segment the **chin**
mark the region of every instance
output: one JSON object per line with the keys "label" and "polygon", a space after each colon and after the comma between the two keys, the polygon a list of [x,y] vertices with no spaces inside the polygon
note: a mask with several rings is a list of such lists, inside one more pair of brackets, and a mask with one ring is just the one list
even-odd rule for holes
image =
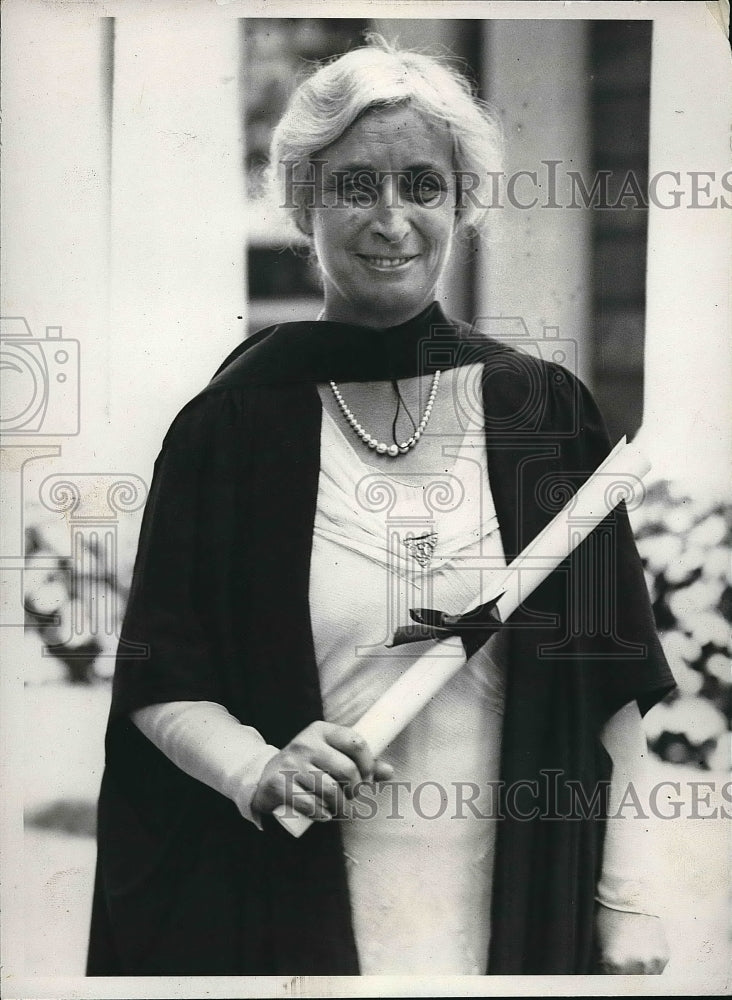
{"label": "chin", "polygon": [[[400,325],[421,311],[428,303],[413,304],[403,299],[395,303],[387,303],[381,302],[368,310],[362,310],[363,321],[368,325],[380,327],[388,327]],[[367,320],[367,316],[372,317]]]}
{"label": "chin", "polygon": [[[387,321],[385,325],[395,325],[408,319],[420,312],[434,300],[434,292],[415,291],[411,293],[403,290],[394,290],[393,294],[380,296],[366,305],[360,307],[373,315],[379,315]],[[394,322],[387,322],[391,316],[395,317]]]}

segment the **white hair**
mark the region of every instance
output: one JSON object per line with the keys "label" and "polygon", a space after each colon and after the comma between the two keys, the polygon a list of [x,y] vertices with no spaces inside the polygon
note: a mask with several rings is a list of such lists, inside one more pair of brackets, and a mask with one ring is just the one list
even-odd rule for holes
{"label": "white hair", "polygon": [[[498,116],[487,104],[476,97],[470,83],[461,73],[436,58],[419,52],[398,49],[377,35],[369,35],[367,45],[337,57],[321,66],[295,90],[271,140],[268,179],[271,192],[302,232],[306,209],[298,185],[288,193],[284,164],[297,164],[300,169],[306,168],[316,154],[340,138],[359,117],[370,109],[408,105],[429,121],[449,128],[453,141],[453,166],[457,177],[473,174],[470,187],[479,187],[482,179],[492,172],[502,170],[503,134]],[[458,197],[457,228],[467,232],[478,232],[485,224],[488,211],[478,198]]]}

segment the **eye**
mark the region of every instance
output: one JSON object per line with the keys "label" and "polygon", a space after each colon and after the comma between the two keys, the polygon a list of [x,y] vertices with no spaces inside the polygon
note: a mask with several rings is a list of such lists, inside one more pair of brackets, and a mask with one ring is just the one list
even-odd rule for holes
{"label": "eye", "polygon": [[405,195],[418,204],[429,204],[437,200],[447,189],[446,181],[438,172],[429,170],[413,174],[406,180]]}

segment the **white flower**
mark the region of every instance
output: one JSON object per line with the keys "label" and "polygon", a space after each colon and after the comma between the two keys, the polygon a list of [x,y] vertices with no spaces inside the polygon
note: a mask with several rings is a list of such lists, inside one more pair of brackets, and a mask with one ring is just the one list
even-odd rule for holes
{"label": "white flower", "polygon": [[727,534],[727,524],[724,517],[720,514],[712,514],[694,526],[691,530],[688,537],[688,544],[710,548],[719,545],[725,538]]}
{"label": "white flower", "polygon": [[707,757],[707,765],[713,771],[728,773],[732,764],[732,733],[726,731],[718,738],[716,747]]}
{"label": "white flower", "polygon": [[650,571],[656,574],[662,572],[671,561],[678,558],[682,549],[682,542],[680,538],[667,533],[650,535],[639,540],[637,544],[640,555],[646,562]]}
{"label": "white flower", "polygon": [[677,584],[682,582],[703,565],[705,557],[705,551],[696,545],[685,549],[677,558],[670,561],[664,573],[666,580],[672,584]]}
{"label": "white flower", "polygon": [[678,630],[674,630],[665,633],[660,636],[664,651],[669,658],[682,658],[688,663],[695,662],[701,655],[701,646],[695,639]]}
{"label": "white flower", "polygon": [[668,718],[670,714],[670,706],[662,701],[653,706],[646,714],[643,718],[643,726],[646,736],[649,741],[654,741],[660,737],[664,731],[669,731]]}
{"label": "white flower", "polygon": [[686,587],[672,592],[668,595],[667,602],[670,609],[681,625],[689,632],[696,632],[696,624],[700,615],[709,612],[716,607],[724,589],[724,585],[721,581],[700,579]]}
{"label": "white flower", "polygon": [[668,529],[675,534],[682,534],[688,531],[694,523],[695,517],[695,513],[690,504],[682,504],[669,510],[664,519],[664,522]]}
{"label": "white flower", "polygon": [[62,581],[58,579],[44,580],[29,587],[26,593],[27,603],[32,610],[42,615],[50,615],[58,612],[64,602],[68,600],[68,590]]}
{"label": "white flower", "polygon": [[732,549],[725,546],[720,546],[710,550],[706,555],[702,570],[703,576],[713,578],[718,577],[728,581],[732,580]]}
{"label": "white flower", "polygon": [[681,503],[693,513],[695,521],[699,520],[712,511],[720,503],[720,498],[714,491],[710,492],[706,491],[703,485],[696,481],[685,481],[675,479],[667,483],[669,497],[671,502],[675,504]]}
{"label": "white flower", "polygon": [[695,639],[703,645],[710,643],[722,648],[728,647],[731,636],[730,624],[724,619],[722,615],[715,612],[701,614],[694,620],[691,631]]}
{"label": "white flower", "polygon": [[714,653],[706,660],[705,667],[706,672],[726,684],[732,684],[732,659],[722,653]]}
{"label": "white flower", "polygon": [[649,498],[647,493],[643,500],[637,506],[631,505],[628,514],[633,529],[637,534],[641,534],[646,530],[646,526],[658,525],[662,523],[666,512],[669,506],[667,501],[660,502]]}
{"label": "white flower", "polygon": [[669,713],[665,721],[668,732],[685,734],[690,743],[698,745],[708,740],[716,739],[727,731],[727,722],[725,716],[710,702],[705,699],[683,695],[669,707]]}
{"label": "white flower", "polygon": [[680,692],[684,695],[692,696],[698,694],[704,682],[704,677],[700,672],[691,668],[680,658],[669,658],[669,664]]}

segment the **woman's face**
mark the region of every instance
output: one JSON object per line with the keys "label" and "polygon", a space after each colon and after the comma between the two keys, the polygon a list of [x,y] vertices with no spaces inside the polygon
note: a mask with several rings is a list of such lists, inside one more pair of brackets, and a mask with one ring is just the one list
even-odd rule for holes
{"label": "woman's face", "polygon": [[431,302],[450,251],[455,221],[455,200],[452,143],[448,128],[431,124],[409,106],[372,110],[365,113],[335,142],[314,158],[323,161],[323,203],[308,211],[306,227],[311,235],[323,275],[325,298],[325,318],[379,327],[398,325],[419,312]]}

